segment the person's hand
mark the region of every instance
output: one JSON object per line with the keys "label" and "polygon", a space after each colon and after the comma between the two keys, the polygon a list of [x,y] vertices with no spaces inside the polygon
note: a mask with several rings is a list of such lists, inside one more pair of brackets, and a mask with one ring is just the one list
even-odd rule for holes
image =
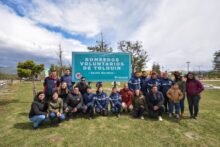
{"label": "person's hand", "polygon": [[70,110],[67,108],[63,111],[68,112]]}
{"label": "person's hand", "polygon": [[77,112],[77,108],[75,108],[71,111],[74,113]]}
{"label": "person's hand", "polygon": [[60,112],[58,112],[56,113],[57,117],[60,117],[61,116]]}
{"label": "person's hand", "polygon": [[80,101],[80,98],[77,98],[77,101]]}
{"label": "person's hand", "polygon": [[46,117],[49,117],[49,113],[46,113]]}
{"label": "person's hand", "polygon": [[158,110],[160,108],[158,106],[154,106],[153,108],[154,110]]}

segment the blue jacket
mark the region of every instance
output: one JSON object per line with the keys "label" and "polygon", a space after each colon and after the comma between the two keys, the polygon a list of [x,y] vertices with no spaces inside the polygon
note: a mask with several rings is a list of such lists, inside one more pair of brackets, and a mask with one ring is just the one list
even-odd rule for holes
{"label": "blue jacket", "polygon": [[61,82],[66,82],[67,84],[68,90],[72,90],[72,86],[74,85],[74,82],[72,82],[72,76],[70,75],[65,75],[61,77]]}
{"label": "blue jacket", "polygon": [[146,83],[146,90],[148,94],[150,93],[153,85],[156,85],[158,88],[159,91],[161,84],[161,83],[159,79],[157,78],[158,79],[154,79],[150,78]]}
{"label": "blue jacket", "polygon": [[50,77],[46,77],[44,81],[44,91],[46,95],[52,95],[52,94],[57,88],[58,86],[59,88],[59,83],[60,83],[58,79],[54,79]]}
{"label": "blue jacket", "polygon": [[100,109],[104,108],[108,109],[108,97],[106,93],[104,92],[101,93],[97,92],[96,91],[95,99],[95,103],[96,107],[100,108]]}
{"label": "blue jacket", "polygon": [[142,76],[140,79],[141,90],[145,96],[146,93],[147,85],[147,80],[148,82],[149,78],[145,77]]}
{"label": "blue jacket", "polygon": [[166,79],[162,78],[161,81],[161,86],[160,91],[164,94],[162,95],[166,96],[167,92],[171,87],[173,82],[172,80],[168,78]]}
{"label": "blue jacket", "polygon": [[115,93],[111,93],[109,98],[110,100],[110,102],[111,108],[116,106],[117,105],[121,105],[122,101],[121,99],[121,95],[117,92]]}
{"label": "blue jacket", "polygon": [[84,105],[89,106],[94,106],[95,98],[95,94],[93,93],[86,93],[83,95],[83,99]]}
{"label": "blue jacket", "polygon": [[129,89],[133,91],[138,90],[136,89],[140,90],[141,88],[140,82],[140,78],[133,76],[132,76],[128,83]]}

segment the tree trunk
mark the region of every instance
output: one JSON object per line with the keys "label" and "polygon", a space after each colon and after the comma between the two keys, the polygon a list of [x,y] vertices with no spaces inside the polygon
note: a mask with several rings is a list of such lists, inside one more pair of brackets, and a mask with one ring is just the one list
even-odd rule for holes
{"label": "tree trunk", "polygon": [[33,88],[33,97],[34,99],[37,93],[36,88],[35,77],[34,75],[32,80]]}

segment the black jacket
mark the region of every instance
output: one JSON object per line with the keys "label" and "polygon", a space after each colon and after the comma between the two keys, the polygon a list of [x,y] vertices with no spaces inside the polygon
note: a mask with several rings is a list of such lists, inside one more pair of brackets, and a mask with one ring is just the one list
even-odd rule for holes
{"label": "black jacket", "polygon": [[29,118],[30,118],[36,115],[46,115],[47,113],[47,104],[43,101],[38,100],[34,100],[32,103],[30,112],[29,113]]}
{"label": "black jacket", "polygon": [[70,107],[75,108],[75,106],[78,110],[79,109],[82,107],[83,103],[83,99],[81,94],[75,94],[69,93],[71,94],[68,94],[66,101],[64,103],[64,108],[66,108],[70,106]]}
{"label": "black jacket", "polygon": [[147,100],[148,108],[151,109],[154,107],[152,106],[163,106],[163,104],[164,98],[162,93],[158,91],[157,93],[153,94],[152,92],[147,95]]}

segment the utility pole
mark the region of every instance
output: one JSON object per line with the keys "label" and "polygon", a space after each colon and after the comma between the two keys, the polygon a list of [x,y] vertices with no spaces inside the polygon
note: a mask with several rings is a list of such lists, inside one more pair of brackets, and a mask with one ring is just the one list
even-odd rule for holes
{"label": "utility pole", "polygon": [[103,33],[101,31],[101,52],[103,52],[104,48],[104,42],[103,37]]}
{"label": "utility pole", "polygon": [[189,61],[185,62],[187,63],[187,72],[189,72],[190,61],[189,63]]}
{"label": "utility pole", "polygon": [[62,52],[61,44],[59,44],[59,49],[58,53],[60,66],[61,70],[61,77],[63,74],[63,69],[62,56],[63,50]]}

